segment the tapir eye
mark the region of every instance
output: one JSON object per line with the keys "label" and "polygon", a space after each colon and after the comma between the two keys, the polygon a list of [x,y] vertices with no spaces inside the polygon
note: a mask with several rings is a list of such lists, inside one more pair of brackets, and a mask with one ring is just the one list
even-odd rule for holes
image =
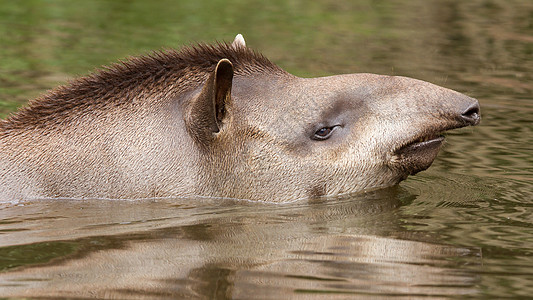
{"label": "tapir eye", "polygon": [[313,139],[318,140],[325,140],[329,138],[336,127],[338,127],[338,125],[330,127],[323,127],[317,130],[314,134]]}

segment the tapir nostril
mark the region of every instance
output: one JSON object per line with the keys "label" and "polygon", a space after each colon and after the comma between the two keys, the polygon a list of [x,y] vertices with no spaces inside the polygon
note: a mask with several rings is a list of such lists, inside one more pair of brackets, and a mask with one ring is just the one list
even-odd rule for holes
{"label": "tapir nostril", "polygon": [[476,100],[476,102],[469,106],[461,115],[462,119],[471,125],[477,125],[480,121],[480,108],[478,103]]}

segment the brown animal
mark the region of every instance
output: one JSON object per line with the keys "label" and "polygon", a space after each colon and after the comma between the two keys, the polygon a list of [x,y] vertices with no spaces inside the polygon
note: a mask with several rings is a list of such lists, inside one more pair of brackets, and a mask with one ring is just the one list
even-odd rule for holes
{"label": "brown animal", "polygon": [[428,168],[436,156],[443,141],[440,132],[479,123],[480,117],[477,100],[448,89],[410,78],[369,74],[352,74],[318,78],[299,78],[288,73],[247,47],[239,34],[233,44],[199,45],[177,51],[157,52],[149,56],[133,58],[58,88],[37,99],[0,123],[0,200],[5,201],[39,198],[136,198],[204,196],[284,202],[302,198],[342,194],[394,185],[408,176]]}

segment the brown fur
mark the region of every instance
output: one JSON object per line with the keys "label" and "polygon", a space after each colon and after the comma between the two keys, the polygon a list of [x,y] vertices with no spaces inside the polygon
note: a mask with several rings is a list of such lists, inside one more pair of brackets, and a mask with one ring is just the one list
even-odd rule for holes
{"label": "brown fur", "polygon": [[286,75],[286,72],[262,55],[246,47],[235,47],[227,43],[219,43],[215,45],[200,44],[184,48],[180,51],[172,50],[164,50],[143,56],[133,57],[99,70],[91,75],[73,80],[68,84],[57,88],[39,98],[32,101],[26,106],[5,120],[0,120],[0,130],[8,132],[61,124],[69,121],[71,117],[86,111],[103,110],[115,106],[133,105],[133,99],[153,99],[157,96],[167,95],[176,96],[186,88],[196,87],[201,84],[221,59],[226,58],[233,63],[235,75],[246,75],[251,76],[257,73],[267,73],[271,75]]}

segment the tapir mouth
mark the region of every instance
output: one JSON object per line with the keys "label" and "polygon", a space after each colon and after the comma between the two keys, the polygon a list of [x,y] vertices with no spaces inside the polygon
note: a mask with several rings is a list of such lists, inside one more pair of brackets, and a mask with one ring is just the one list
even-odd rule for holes
{"label": "tapir mouth", "polygon": [[441,146],[445,138],[443,135],[439,134],[440,135],[434,135],[422,137],[419,138],[414,141],[407,143],[405,146],[401,147],[395,151],[395,154],[400,155],[404,155],[415,154],[420,152],[424,152],[428,150],[434,149]]}
{"label": "tapir mouth", "polygon": [[404,143],[395,150],[393,152],[393,165],[396,167],[401,169],[407,175],[413,175],[429,168],[437,156],[445,140],[443,132],[465,126],[452,126],[454,127],[444,128],[441,130],[437,130],[431,133],[426,133],[416,136]]}
{"label": "tapir mouth", "polygon": [[428,168],[432,163],[436,157],[445,139],[443,135],[439,134],[432,134],[429,135],[418,137],[402,146],[394,151],[395,163],[409,175],[415,174]]}

